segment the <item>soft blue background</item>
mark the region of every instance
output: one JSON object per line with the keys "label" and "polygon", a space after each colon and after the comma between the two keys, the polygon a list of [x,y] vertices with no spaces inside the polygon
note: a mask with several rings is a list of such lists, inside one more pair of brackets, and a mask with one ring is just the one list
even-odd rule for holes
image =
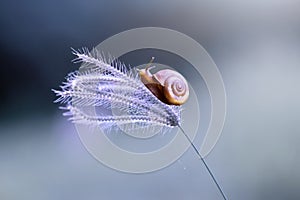
{"label": "soft blue background", "polygon": [[[228,99],[228,111],[223,133],[216,147],[206,159],[230,199],[256,200],[275,199],[300,199],[300,163],[299,156],[300,126],[300,1],[259,0],[249,1],[132,1],[64,0],[60,1],[30,0],[24,1],[4,0],[0,1],[0,92],[0,200],[106,199],[222,199],[203,166],[196,158],[195,153],[190,149],[178,162],[158,172],[140,175],[126,174],[109,169],[93,159],[80,142],[75,129],[61,114],[52,102],[55,98],[50,89],[58,86],[68,72],[77,69],[78,65],[71,64],[70,60],[74,58],[70,53],[70,47],[78,48],[85,46],[91,48],[110,36],[128,29],[146,26],[158,26],[172,29],[185,33],[203,45],[217,64],[223,77]],[[195,141],[197,146],[201,145],[200,135]]]}

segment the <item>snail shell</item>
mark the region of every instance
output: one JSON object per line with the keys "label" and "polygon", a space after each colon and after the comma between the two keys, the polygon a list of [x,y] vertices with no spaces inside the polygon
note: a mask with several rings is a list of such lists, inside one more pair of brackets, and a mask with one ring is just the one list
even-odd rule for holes
{"label": "snail shell", "polygon": [[173,70],[167,69],[161,70],[154,74],[151,74],[150,69],[154,68],[156,66],[152,66],[141,70],[139,70],[139,73],[141,80],[150,91],[161,101],[170,105],[180,105],[184,104],[187,100],[189,96],[189,91],[188,84],[185,78],[179,73]]}

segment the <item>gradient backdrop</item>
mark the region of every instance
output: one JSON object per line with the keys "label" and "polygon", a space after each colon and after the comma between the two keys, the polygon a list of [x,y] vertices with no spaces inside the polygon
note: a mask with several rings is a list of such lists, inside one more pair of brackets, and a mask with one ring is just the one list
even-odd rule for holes
{"label": "gradient backdrop", "polygon": [[[55,96],[50,90],[58,87],[67,73],[76,69],[80,66],[70,62],[73,58],[69,47],[79,48],[84,46],[91,48],[112,35],[128,29],[147,26],[155,26],[173,29],[188,35],[202,44],[214,60],[223,76],[227,94],[228,112],[223,132],[216,147],[206,159],[229,198],[235,200],[300,199],[300,111],[300,1],[285,0],[241,1],[236,0],[222,1],[127,1],[29,0],[25,1],[3,0],[0,3],[0,134],[0,200],[21,200],[86,199],[90,200],[107,199],[175,199],[222,199],[211,179],[191,149],[184,154],[179,161],[164,169],[153,173],[139,175],[120,173],[104,166],[94,159],[85,149],[79,139],[74,126],[61,116],[61,112],[53,102]],[[135,64],[133,60],[146,61],[132,56],[126,62]],[[198,136],[194,142],[199,148],[202,136]],[[153,55],[147,55],[147,59]]]}

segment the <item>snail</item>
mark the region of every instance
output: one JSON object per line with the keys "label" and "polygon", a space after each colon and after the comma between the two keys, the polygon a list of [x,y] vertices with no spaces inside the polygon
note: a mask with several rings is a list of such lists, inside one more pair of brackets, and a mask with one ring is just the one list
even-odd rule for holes
{"label": "snail", "polygon": [[152,66],[148,65],[145,69],[142,69],[138,70],[139,75],[141,80],[146,87],[161,101],[167,104],[172,105],[180,105],[184,104],[187,100],[189,96],[189,89],[188,84],[185,78],[179,73],[173,70],[169,69],[164,69],[159,71],[154,74],[153,74],[149,71],[155,67],[156,66]]}

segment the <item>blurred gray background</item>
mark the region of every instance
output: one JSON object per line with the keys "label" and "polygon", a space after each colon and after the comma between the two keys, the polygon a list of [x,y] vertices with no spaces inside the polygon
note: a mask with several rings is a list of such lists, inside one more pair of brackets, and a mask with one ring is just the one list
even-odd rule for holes
{"label": "blurred gray background", "polygon": [[[191,149],[184,154],[179,161],[164,169],[153,173],[138,175],[117,172],[102,165],[88,153],[80,142],[74,126],[61,116],[61,112],[53,102],[55,96],[50,90],[58,87],[67,73],[77,69],[80,65],[70,63],[73,58],[69,48],[93,47],[112,35],[128,29],[147,26],[155,26],[173,29],[188,35],[203,45],[218,66],[223,77],[228,99],[227,117],[222,135],[216,146],[206,159],[223,188],[229,199],[257,200],[262,199],[300,199],[300,160],[297,154],[300,150],[300,78],[300,1],[285,0],[221,1],[134,1],[64,0],[60,1],[34,0],[21,1],[11,0],[1,0],[0,5],[0,55],[1,59],[0,82],[0,200],[8,200],[99,199],[222,199],[211,179]],[[197,146],[201,145],[201,136],[194,139]]]}

